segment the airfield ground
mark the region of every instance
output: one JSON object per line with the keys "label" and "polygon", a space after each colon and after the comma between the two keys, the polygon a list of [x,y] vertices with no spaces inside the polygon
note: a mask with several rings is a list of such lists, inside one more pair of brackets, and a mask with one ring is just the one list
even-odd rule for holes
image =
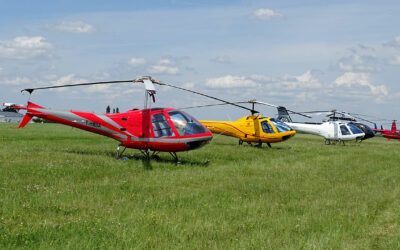
{"label": "airfield ground", "polygon": [[[284,143],[273,144],[272,150],[265,146],[261,149],[244,145],[238,147],[236,139],[216,135],[210,144],[198,150],[179,154],[182,164],[176,166],[168,154],[160,154],[161,161],[152,161],[149,166],[141,160],[115,160],[114,155],[117,142],[108,138],[56,124],[28,124],[26,128],[18,130],[9,129],[10,124],[2,123],[0,127],[0,248],[120,248],[207,249],[250,248],[363,249],[367,248],[400,249],[400,142],[377,138],[366,141],[359,145],[353,143],[346,146],[324,146],[321,137],[299,134]],[[138,151],[128,150],[127,154],[140,155]],[[203,164],[207,159],[211,162],[207,165]]]}

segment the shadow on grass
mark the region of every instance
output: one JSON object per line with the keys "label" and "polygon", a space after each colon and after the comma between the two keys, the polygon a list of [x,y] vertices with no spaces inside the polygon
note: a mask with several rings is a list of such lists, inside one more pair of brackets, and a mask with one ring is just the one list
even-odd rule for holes
{"label": "shadow on grass", "polygon": [[173,164],[178,167],[181,166],[205,167],[207,167],[211,161],[207,160],[200,162],[201,161],[196,161],[180,160],[177,162],[172,158],[167,156],[163,157],[160,157],[157,155],[149,160],[146,156],[142,155],[132,155],[130,156],[125,156],[121,157],[121,160],[129,161],[130,160],[142,161],[143,167],[143,168],[147,170],[151,170],[153,169],[152,162],[162,163],[167,164]]}
{"label": "shadow on grass", "polygon": [[214,143],[214,146],[220,147],[219,146],[223,147],[227,146],[231,147],[232,146],[237,146],[237,148],[242,148],[240,147],[247,148],[257,148],[261,150],[263,149],[274,150],[291,149],[291,147],[286,147],[274,146],[274,144],[273,143],[271,148],[263,144],[263,146],[261,148],[256,146],[257,145],[251,145],[243,143],[243,145],[233,144],[234,143],[217,142],[218,143]]}
{"label": "shadow on grass", "polygon": [[[138,154],[134,154],[129,156],[121,156],[119,160],[133,160],[142,161],[144,169],[151,170],[153,169],[151,162],[153,161],[157,162],[162,163],[174,164],[178,166],[180,165],[189,166],[197,166],[204,167],[210,165],[208,160],[200,162],[201,161],[194,161],[180,160],[177,162],[172,158],[166,155],[166,156],[161,157],[157,155],[153,156],[150,161],[144,155]],[[60,149],[59,152],[71,154],[83,155],[92,156],[96,156],[101,155],[110,157],[115,159],[115,152],[109,151],[94,151],[78,149]]]}

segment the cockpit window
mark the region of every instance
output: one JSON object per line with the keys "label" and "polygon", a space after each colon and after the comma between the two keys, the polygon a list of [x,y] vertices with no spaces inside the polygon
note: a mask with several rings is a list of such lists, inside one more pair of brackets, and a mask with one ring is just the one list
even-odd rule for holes
{"label": "cockpit window", "polygon": [[262,121],[261,124],[262,129],[264,133],[275,133],[274,131],[270,125],[267,120],[266,121]]}
{"label": "cockpit window", "polygon": [[350,135],[351,134],[347,127],[345,125],[341,125],[340,128],[342,136],[343,135]]}
{"label": "cockpit window", "polygon": [[364,132],[359,128],[353,124],[349,124],[351,123],[347,124],[347,125],[350,129],[353,134],[359,134]]}
{"label": "cockpit window", "polygon": [[175,110],[173,110],[168,112],[169,115],[174,125],[178,132],[181,136],[185,135],[189,135],[205,133],[207,132],[206,128],[198,121],[185,113],[181,111]]}
{"label": "cockpit window", "polygon": [[291,127],[284,123],[274,118],[271,118],[270,120],[273,125],[274,125],[278,132],[283,132],[292,131],[293,129]]}
{"label": "cockpit window", "polygon": [[156,138],[163,137],[167,137],[174,136],[174,133],[171,128],[163,113],[157,113],[159,114],[154,114],[152,117],[152,123],[154,134],[154,135]]}

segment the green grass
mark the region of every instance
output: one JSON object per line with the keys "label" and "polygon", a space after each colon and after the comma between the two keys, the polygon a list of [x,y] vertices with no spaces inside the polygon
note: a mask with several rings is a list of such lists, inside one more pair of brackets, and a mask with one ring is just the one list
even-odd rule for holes
{"label": "green grass", "polygon": [[[363,249],[367,248],[400,249],[400,142],[377,138],[363,142],[360,146],[354,143],[344,146],[325,146],[321,137],[299,134],[288,141],[260,149],[247,146],[238,146],[235,139],[217,135],[210,144],[200,149],[179,154],[182,164],[176,166],[168,154],[160,154],[162,161],[152,161],[148,167],[142,160],[121,161],[113,159],[117,142],[108,138],[56,124],[28,124],[26,128],[17,130],[9,129],[10,124],[0,124],[0,248],[70,248],[74,249],[101,248],[132,248],[229,249],[233,248],[314,249]],[[138,151],[127,150],[126,154],[140,155]],[[210,164],[202,164],[208,159]]]}

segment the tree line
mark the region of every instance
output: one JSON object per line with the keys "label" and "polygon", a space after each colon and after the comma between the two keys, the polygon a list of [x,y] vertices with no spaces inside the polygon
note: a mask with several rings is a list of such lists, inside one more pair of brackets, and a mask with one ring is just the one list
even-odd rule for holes
{"label": "tree line", "polygon": [[[115,113],[120,113],[119,108],[117,107],[115,108],[113,108],[112,111],[113,115]],[[111,108],[109,104],[106,108],[106,114],[110,114],[111,112]]]}

